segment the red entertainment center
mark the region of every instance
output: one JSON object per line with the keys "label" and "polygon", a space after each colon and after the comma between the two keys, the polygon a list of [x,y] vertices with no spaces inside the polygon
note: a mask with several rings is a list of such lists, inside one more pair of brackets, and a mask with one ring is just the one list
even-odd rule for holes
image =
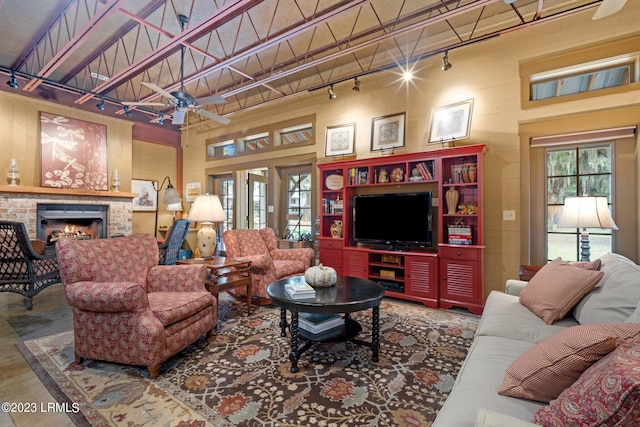
{"label": "red entertainment center", "polygon": [[463,307],[476,314],[481,314],[483,309],[483,252],[484,248],[482,210],[482,167],[485,145],[471,145],[417,153],[393,155],[376,158],[339,161],[320,164],[321,177],[319,246],[321,263],[335,268],[338,274],[375,280],[385,286],[385,295],[420,302],[429,307],[438,308]]}

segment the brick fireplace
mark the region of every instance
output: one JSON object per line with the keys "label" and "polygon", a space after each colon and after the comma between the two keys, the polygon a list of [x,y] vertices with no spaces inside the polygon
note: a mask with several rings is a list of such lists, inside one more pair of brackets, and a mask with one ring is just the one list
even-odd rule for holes
{"label": "brick fireplace", "polygon": [[[15,187],[3,185],[0,188],[0,218],[9,221],[16,221],[25,223],[30,238],[38,238],[47,242],[47,228],[58,228],[65,221],[78,227],[79,232],[90,234],[99,234],[99,237],[107,237],[115,235],[128,235],[132,234],[133,207],[132,200],[135,194],[122,192],[75,190],[19,186]],[[41,228],[43,218],[38,218],[38,206],[51,205],[55,209],[45,218],[45,222],[52,222],[50,227]]]}

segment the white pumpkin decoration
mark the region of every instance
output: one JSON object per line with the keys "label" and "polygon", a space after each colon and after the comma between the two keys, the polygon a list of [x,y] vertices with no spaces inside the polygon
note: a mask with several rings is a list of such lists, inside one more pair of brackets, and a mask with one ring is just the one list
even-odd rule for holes
{"label": "white pumpkin decoration", "polygon": [[326,266],[320,265],[308,268],[305,272],[305,281],[311,286],[315,288],[321,288],[333,286],[336,282],[337,278],[337,274],[334,268]]}

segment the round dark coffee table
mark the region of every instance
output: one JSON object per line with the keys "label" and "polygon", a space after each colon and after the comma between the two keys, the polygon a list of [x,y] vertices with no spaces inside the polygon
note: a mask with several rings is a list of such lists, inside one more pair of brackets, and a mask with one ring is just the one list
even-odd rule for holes
{"label": "round dark coffee table", "polygon": [[[301,354],[305,352],[314,342],[339,341],[349,341],[372,348],[372,361],[377,362],[379,349],[379,306],[384,293],[384,288],[376,282],[364,279],[351,277],[338,277],[336,285],[328,288],[317,288],[315,298],[293,300],[284,289],[287,283],[304,281],[304,276],[294,276],[289,278],[282,279],[269,285],[267,291],[272,303],[281,308],[281,336],[286,336],[286,328],[290,326],[291,338],[291,349],[289,356],[291,363],[291,372],[298,372],[297,362]],[[339,333],[328,338],[316,339],[313,334],[299,328],[299,313],[336,314],[344,314],[345,323]],[[367,309],[372,308],[372,341],[368,342],[356,339],[362,329],[361,325],[350,317],[350,313]],[[287,321],[287,310],[291,312],[291,325]],[[306,343],[302,348],[298,348],[300,338]]]}

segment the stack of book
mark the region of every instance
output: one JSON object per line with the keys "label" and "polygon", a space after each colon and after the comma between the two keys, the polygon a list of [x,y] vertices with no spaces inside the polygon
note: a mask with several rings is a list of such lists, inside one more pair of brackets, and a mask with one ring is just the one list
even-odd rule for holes
{"label": "stack of book", "polygon": [[471,227],[467,226],[449,226],[448,233],[448,243],[451,244],[468,245],[472,245],[472,238]]}
{"label": "stack of book", "polygon": [[341,330],[344,325],[344,320],[340,315],[334,314],[300,313],[299,318],[299,327],[308,332],[315,335],[332,335],[341,331]]}
{"label": "stack of book", "polygon": [[300,282],[288,283],[285,285],[285,289],[290,298],[295,299],[306,299],[315,297],[315,289],[305,282],[301,280]]}

